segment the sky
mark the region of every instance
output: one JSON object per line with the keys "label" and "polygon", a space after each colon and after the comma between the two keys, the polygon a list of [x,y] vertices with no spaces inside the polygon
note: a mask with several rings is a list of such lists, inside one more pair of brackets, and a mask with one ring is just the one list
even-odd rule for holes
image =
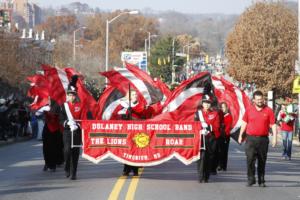
{"label": "sky", "polygon": [[157,11],[164,11],[169,10],[178,11],[184,13],[192,13],[196,14],[201,13],[215,13],[234,14],[238,14],[242,13],[245,9],[251,5],[254,0],[84,0],[62,0],[30,0],[36,3],[42,7],[46,7],[50,6],[55,7],[59,7],[62,5],[77,1],[88,4],[92,7],[98,7],[103,10],[110,10],[112,11],[118,9],[139,9],[150,8]]}

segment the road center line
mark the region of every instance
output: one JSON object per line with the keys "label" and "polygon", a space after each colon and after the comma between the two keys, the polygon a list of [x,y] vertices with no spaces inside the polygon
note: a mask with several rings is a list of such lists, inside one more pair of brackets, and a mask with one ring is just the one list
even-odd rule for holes
{"label": "road center line", "polygon": [[[139,181],[139,177],[140,177],[144,169],[145,168],[139,168],[139,176],[136,176],[132,177],[125,199],[128,200],[133,200],[134,198],[135,192]],[[112,190],[108,199],[109,200],[118,200],[119,195],[124,185],[127,178],[127,176],[120,176],[117,181],[115,185],[114,186],[113,190]]]}
{"label": "road center line", "polygon": [[108,199],[109,200],[118,200],[118,197],[123,186],[127,178],[127,176],[122,176],[120,177],[119,177],[115,185],[114,186],[113,190],[112,190]]}
{"label": "road center line", "polygon": [[136,176],[132,177],[132,179],[127,192],[125,200],[134,200],[135,192],[136,191],[139,180],[139,178],[141,175],[144,169],[145,168],[140,168],[139,171],[139,176]]}

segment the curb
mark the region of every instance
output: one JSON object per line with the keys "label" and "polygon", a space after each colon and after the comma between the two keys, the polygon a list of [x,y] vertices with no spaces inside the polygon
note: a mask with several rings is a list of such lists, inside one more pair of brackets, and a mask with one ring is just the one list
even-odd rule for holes
{"label": "curb", "polygon": [[8,138],[7,141],[1,140],[0,141],[0,148],[5,146],[13,144],[22,142],[27,141],[33,138],[30,136],[23,136],[25,137],[12,138]]}
{"label": "curb", "polygon": [[297,147],[300,147],[300,142],[297,140],[293,140],[293,145]]}

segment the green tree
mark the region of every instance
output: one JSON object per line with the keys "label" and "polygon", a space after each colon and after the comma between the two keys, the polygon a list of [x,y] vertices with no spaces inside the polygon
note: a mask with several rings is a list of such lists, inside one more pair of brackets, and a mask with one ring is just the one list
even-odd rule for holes
{"label": "green tree", "polygon": [[[162,38],[153,45],[151,49],[151,53],[149,70],[151,74],[152,77],[159,77],[166,82],[171,82],[172,76],[172,61],[173,41],[173,37],[169,36]],[[178,57],[174,57],[174,65],[178,66],[182,66],[184,64],[184,60],[182,58]],[[174,44],[174,51],[175,53],[179,51],[180,45],[176,38]]]}
{"label": "green tree", "polygon": [[259,88],[265,92],[275,87],[278,95],[289,95],[291,92],[291,84],[294,77],[294,64],[297,57],[297,18],[293,12],[280,3],[264,3],[257,3],[245,11],[240,17],[232,32],[228,36],[226,43],[226,55],[229,62],[229,66],[228,70],[229,74],[239,81],[254,82]]}

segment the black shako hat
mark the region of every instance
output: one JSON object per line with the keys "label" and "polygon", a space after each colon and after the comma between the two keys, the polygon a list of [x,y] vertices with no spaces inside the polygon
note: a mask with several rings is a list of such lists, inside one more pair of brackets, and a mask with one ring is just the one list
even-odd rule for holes
{"label": "black shako hat", "polygon": [[67,94],[72,94],[76,95],[77,93],[77,89],[76,84],[78,79],[78,75],[73,75],[71,78],[71,80],[68,86],[67,90]]}
{"label": "black shako hat", "polygon": [[202,100],[202,102],[212,103],[212,101],[209,95],[203,95]]}

